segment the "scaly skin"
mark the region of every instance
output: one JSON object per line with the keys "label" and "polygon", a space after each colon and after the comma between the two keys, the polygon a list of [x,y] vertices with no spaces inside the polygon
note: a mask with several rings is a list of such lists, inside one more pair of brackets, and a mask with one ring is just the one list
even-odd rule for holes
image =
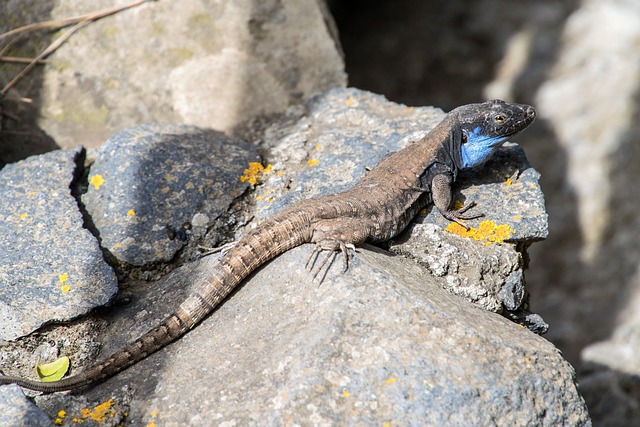
{"label": "scaly skin", "polygon": [[432,201],[444,217],[455,222],[480,216],[464,214],[469,207],[458,210],[452,209],[452,185],[459,169],[481,165],[510,137],[526,128],[536,117],[532,107],[495,100],[479,104],[471,104],[454,109],[425,137],[402,150],[386,157],[353,188],[344,192],[303,201],[283,210],[246,235],[220,259],[207,281],[197,286],[179,308],[156,327],[105,360],[76,375],[55,382],[47,383],[11,376],[0,376],[0,384],[14,383],[26,388],[43,392],[55,392],[80,388],[105,379],[123,370],[185,334],[211,312],[240,282],[261,265],[290,249],[305,243],[315,243],[317,251],[342,251],[346,255],[346,248],[359,245],[366,241],[386,241],[402,231],[419,210]]}

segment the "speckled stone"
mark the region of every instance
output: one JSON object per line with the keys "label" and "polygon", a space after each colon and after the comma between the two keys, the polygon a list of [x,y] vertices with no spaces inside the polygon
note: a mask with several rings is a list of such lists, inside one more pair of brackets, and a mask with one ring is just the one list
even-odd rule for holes
{"label": "speckled stone", "polygon": [[108,302],[117,290],[116,278],[111,268],[104,262],[101,251],[95,238],[84,226],[82,216],[70,189],[76,169],[76,162],[81,161],[83,150],[78,148],[74,150],[60,150],[37,156],[6,166],[0,173],[0,252],[2,259],[0,266],[0,339],[12,340],[29,333],[46,323],[70,320]]}
{"label": "speckled stone", "polygon": [[225,212],[233,200],[244,192],[249,184],[239,181],[249,162],[259,161],[256,150],[251,144],[231,139],[222,133],[184,125],[143,124],[114,134],[100,148],[89,175],[89,189],[82,199],[101,238],[102,246],[121,262],[137,266],[168,261],[186,244],[189,230],[193,223],[210,225],[221,213]]}
{"label": "speckled stone", "polygon": [[49,427],[53,424],[45,412],[31,402],[24,394],[19,386],[13,385],[0,386],[0,425],[4,426],[19,427]]}
{"label": "speckled stone", "polygon": [[[162,426],[202,425],[383,425],[386,421],[393,425],[478,426],[588,425],[588,413],[574,381],[574,371],[552,344],[532,332],[447,292],[414,261],[370,247],[359,249],[346,273],[338,266],[332,267],[321,285],[304,266],[313,245],[305,245],[289,251],[260,268],[222,306],[181,339],[88,392],[87,397],[96,403],[116,395],[128,384],[135,388],[128,419],[133,425],[145,425],[155,418]],[[188,293],[188,289],[208,279],[217,262],[214,255],[165,276],[146,296],[131,304],[109,322],[103,357],[158,323]]]}

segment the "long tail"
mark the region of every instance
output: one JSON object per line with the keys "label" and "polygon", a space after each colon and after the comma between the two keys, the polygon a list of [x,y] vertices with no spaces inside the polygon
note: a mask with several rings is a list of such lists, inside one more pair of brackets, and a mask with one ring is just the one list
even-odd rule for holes
{"label": "long tail", "polygon": [[41,382],[19,377],[0,375],[0,384],[9,384],[13,383],[25,388],[48,393],[76,389],[104,380],[134,364],[185,334],[205,317],[246,277],[260,265],[294,247],[310,241],[311,231],[309,214],[303,209],[287,209],[266,221],[239,241],[237,245],[221,258],[210,279],[196,286],[190,295],[175,312],[163,320],[161,324],[101,362],[76,375],[54,382]]}

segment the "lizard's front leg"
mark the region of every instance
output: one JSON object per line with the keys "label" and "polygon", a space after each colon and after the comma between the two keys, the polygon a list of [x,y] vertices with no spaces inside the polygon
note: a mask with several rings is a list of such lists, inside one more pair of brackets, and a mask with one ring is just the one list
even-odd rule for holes
{"label": "lizard's front leg", "polygon": [[478,218],[485,215],[481,213],[473,214],[465,214],[465,212],[475,206],[475,202],[472,202],[465,207],[458,210],[452,209],[452,200],[453,196],[451,187],[453,180],[449,174],[438,174],[433,177],[431,187],[433,203],[442,215],[449,220],[457,223],[469,230],[468,226],[464,224],[461,220],[468,220]]}

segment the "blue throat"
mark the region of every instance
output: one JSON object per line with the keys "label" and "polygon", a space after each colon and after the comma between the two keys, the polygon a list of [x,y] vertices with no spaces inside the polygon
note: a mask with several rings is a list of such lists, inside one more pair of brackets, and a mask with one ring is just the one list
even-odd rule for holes
{"label": "blue throat", "polygon": [[478,166],[486,162],[491,156],[508,138],[507,136],[493,137],[481,134],[481,128],[477,127],[472,131],[467,134],[467,142],[461,145],[461,152],[462,168],[468,168]]}

